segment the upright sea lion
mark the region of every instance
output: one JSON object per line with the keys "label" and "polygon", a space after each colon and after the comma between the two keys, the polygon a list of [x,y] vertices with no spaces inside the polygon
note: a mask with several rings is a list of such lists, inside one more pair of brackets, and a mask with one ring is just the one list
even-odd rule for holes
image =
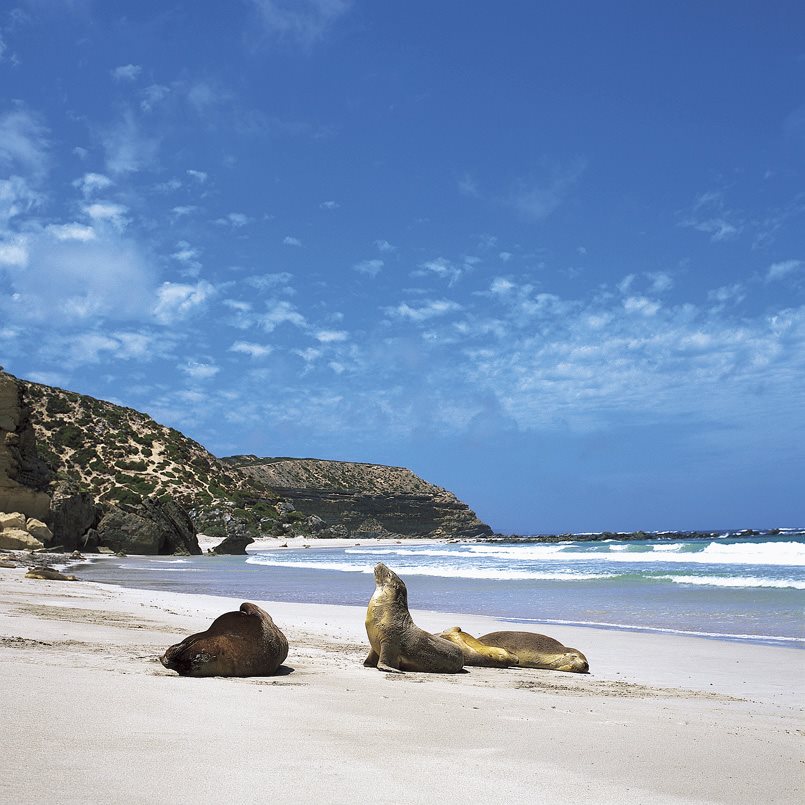
{"label": "upright sea lion", "polygon": [[31,567],[25,575],[25,578],[46,580],[71,581],[79,580],[73,575],[65,575],[50,567]]}
{"label": "upright sea lion", "polygon": [[405,671],[443,673],[456,673],[461,671],[464,663],[462,650],[451,642],[426,632],[415,625],[408,610],[407,589],[403,581],[383,563],[378,563],[374,570],[376,588],[368,605],[365,623],[371,649],[363,665],[398,674]]}
{"label": "upright sea lion", "polygon": [[589,673],[589,665],[587,659],[579,650],[565,646],[553,638],[537,633],[522,631],[498,631],[477,638],[484,645],[502,648],[516,655],[519,660],[519,667],[539,668],[581,673]]}
{"label": "upright sea lion", "polygon": [[508,667],[518,665],[518,657],[505,649],[486,645],[457,626],[442,632],[439,636],[453,643],[462,649],[465,666],[498,667]]}
{"label": "upright sea lion", "polygon": [[202,677],[213,676],[239,677],[252,676],[267,676],[275,673],[288,654],[288,643],[286,638],[267,613],[255,604],[246,602],[241,604],[239,611],[226,613],[217,618],[206,631],[189,636],[179,643],[168,648],[161,658],[162,665],[184,676]]}

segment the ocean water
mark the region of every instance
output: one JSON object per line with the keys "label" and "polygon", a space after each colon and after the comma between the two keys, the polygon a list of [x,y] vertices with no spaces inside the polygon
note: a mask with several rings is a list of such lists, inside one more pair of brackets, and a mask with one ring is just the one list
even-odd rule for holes
{"label": "ocean water", "polygon": [[779,534],[737,538],[728,534],[716,539],[693,539],[683,535],[671,540],[472,543],[357,545],[345,548],[290,548],[251,553],[245,557],[146,557],[108,558],[80,568],[82,578],[131,586],[230,596],[247,599],[365,605],[374,590],[372,571],[376,562],[385,562],[407,582],[410,608],[488,615],[528,624],[568,624],[677,633],[718,639],[745,640],[805,649],[805,530],[788,529]]}

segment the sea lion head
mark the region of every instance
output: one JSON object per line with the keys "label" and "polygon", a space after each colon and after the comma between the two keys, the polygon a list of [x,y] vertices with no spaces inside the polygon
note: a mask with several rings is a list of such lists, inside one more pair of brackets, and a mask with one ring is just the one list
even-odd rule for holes
{"label": "sea lion head", "polygon": [[405,584],[399,576],[387,566],[381,562],[374,567],[374,577],[378,590],[382,590],[386,595],[391,594],[395,600],[400,600],[407,605],[407,589]]}
{"label": "sea lion head", "polygon": [[583,653],[576,649],[572,648],[568,648],[564,656],[557,660],[555,670],[579,673],[589,673],[589,664],[587,659]]}

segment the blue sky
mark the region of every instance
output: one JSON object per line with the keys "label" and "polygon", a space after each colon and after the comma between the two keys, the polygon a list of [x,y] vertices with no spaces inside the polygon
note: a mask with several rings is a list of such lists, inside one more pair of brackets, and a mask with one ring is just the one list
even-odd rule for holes
{"label": "blue sky", "polygon": [[338,0],[240,0],[190,3],[21,0],[0,12],[0,360],[11,373],[133,406],[185,432],[217,454],[297,455],[404,465],[457,493],[496,529],[519,532],[802,525],[805,521],[805,38],[805,10],[796,2],[622,3],[399,3]]}

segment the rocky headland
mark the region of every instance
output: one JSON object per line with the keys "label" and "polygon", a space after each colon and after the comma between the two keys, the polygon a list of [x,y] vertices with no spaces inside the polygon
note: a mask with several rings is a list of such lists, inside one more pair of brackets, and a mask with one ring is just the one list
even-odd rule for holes
{"label": "rocky headland", "polygon": [[14,548],[98,551],[147,554],[200,554],[197,533],[221,538],[218,553],[242,553],[255,538],[304,536],[331,537],[461,538],[491,536],[492,530],[450,492],[428,483],[405,468],[325,460],[242,456],[219,459],[196,442],[139,411],[69,391],[27,381],[0,371],[0,512],[11,515],[16,533]]}

